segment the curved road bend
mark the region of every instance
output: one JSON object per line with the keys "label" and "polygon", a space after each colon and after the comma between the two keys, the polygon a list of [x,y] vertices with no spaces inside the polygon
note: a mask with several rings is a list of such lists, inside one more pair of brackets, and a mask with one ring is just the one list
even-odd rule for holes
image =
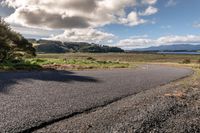
{"label": "curved road bend", "polygon": [[19,132],[39,126],[46,122],[52,122],[61,118],[66,118],[71,115],[83,112],[90,109],[108,104],[112,102],[120,99],[160,85],[165,84],[192,74],[192,70],[186,69],[155,65],[145,65],[147,66],[142,66],[136,69],[121,69],[109,70],[87,71],[74,71],[76,72],[59,71],[26,72],[1,72],[0,75],[0,132]]}

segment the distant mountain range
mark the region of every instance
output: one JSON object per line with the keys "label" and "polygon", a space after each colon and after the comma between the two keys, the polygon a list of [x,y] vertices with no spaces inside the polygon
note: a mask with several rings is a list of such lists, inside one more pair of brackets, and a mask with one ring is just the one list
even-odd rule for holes
{"label": "distant mountain range", "polygon": [[190,51],[191,53],[191,51],[195,52],[200,50],[200,43],[199,45],[183,44],[176,44],[172,45],[165,45],[154,47],[144,48],[134,49],[130,51],[134,51],[149,52],[176,52],[180,51],[181,52],[186,51]]}
{"label": "distant mountain range", "polygon": [[35,48],[38,53],[60,53],[77,52],[81,52],[98,53],[116,52],[123,52],[125,51],[120,48],[116,47],[112,47],[101,45],[96,44],[92,43],[80,42],[63,42],[57,41],[45,40],[41,40],[29,39],[30,42],[33,43],[33,44]]}

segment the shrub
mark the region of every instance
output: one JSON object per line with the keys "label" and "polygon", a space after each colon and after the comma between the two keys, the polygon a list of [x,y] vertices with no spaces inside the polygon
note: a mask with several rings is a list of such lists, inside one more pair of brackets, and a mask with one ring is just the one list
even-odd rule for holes
{"label": "shrub", "polygon": [[199,60],[198,58],[197,63],[200,64],[200,59]]}
{"label": "shrub", "polygon": [[181,62],[184,64],[190,64],[191,62],[191,60],[189,59],[185,59]]}
{"label": "shrub", "polygon": [[32,45],[32,44],[27,41],[23,36],[18,33],[14,32],[10,27],[4,20],[0,18],[0,63],[10,60],[17,60],[24,56],[29,55],[35,56],[35,50]]}
{"label": "shrub", "polygon": [[87,57],[87,60],[93,61],[97,60],[95,58],[91,57]]}

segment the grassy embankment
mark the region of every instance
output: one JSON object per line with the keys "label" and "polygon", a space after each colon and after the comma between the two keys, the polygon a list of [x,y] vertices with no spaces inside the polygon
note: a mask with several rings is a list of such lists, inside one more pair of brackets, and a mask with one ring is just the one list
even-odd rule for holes
{"label": "grassy embankment", "polygon": [[9,62],[9,61],[0,65],[0,70],[22,70],[26,69],[27,70],[48,68],[55,69],[60,69],[64,70],[68,69],[72,70],[93,69],[102,69],[121,68],[125,68],[132,67],[138,64],[145,63],[161,63],[175,65],[185,65],[195,67],[199,67],[200,61],[200,56],[198,55],[172,55],[150,54],[145,54],[123,53],[119,54],[113,53],[102,54],[80,53],[73,53],[69,54],[40,54],[35,58],[27,58],[22,61],[14,62]]}

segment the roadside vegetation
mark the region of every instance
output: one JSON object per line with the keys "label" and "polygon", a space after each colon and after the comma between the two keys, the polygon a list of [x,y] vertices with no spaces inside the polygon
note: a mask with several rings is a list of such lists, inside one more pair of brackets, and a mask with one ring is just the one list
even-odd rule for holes
{"label": "roadside vegetation", "polygon": [[58,59],[46,58],[40,58],[26,59],[27,62],[36,66],[42,66],[43,69],[48,69],[65,70],[75,70],[92,69],[104,69],[121,68],[125,68],[129,67],[129,65],[128,63],[124,63],[115,61],[103,61],[94,59],[91,57],[89,57],[85,59],[70,59],[62,58]]}
{"label": "roadside vegetation", "polygon": [[3,62],[5,63],[0,63],[0,69],[3,70],[21,70],[26,69],[24,70],[39,69],[50,69],[69,70],[73,70],[94,69],[102,69],[123,68],[128,68],[137,66],[138,64],[153,63],[166,64],[175,65],[188,66],[188,67],[192,66],[199,67],[200,69],[200,56],[198,55],[166,55],[156,54],[134,53],[83,53],[70,53],[66,54],[39,54],[35,57],[23,57],[22,60],[8,60]]}
{"label": "roadside vegetation", "polygon": [[85,59],[89,57],[91,57],[97,60],[106,60],[123,62],[134,63],[150,63],[154,62],[161,63],[180,63],[180,64],[184,63],[185,60],[189,60],[191,64],[192,63],[199,63],[200,59],[200,55],[175,55],[163,54],[159,54],[137,53],[69,53],[65,54],[38,54],[37,57],[40,58],[44,58],[59,59],[63,58],[70,59]]}
{"label": "roadside vegetation", "polygon": [[19,60],[23,57],[27,56],[28,57],[32,56],[36,56],[36,52],[31,43],[27,40],[21,35],[12,30],[9,26],[4,20],[0,18],[0,62],[3,63],[9,60]]}
{"label": "roadside vegetation", "polygon": [[200,63],[200,56],[198,55],[168,55],[156,54],[136,53],[70,53],[66,54],[38,54],[36,58],[26,59],[28,61],[32,64],[43,66],[45,68],[66,69],[82,69],[89,69],[110,68],[125,68],[134,67],[138,65],[138,64],[153,63],[166,64],[186,66],[190,67],[191,66],[199,67]]}
{"label": "roadside vegetation", "polygon": [[36,52],[32,44],[21,35],[12,30],[9,26],[4,20],[0,18],[0,69],[3,70],[12,70],[20,68],[21,69],[30,68],[34,68],[37,66],[32,65],[27,62],[23,60],[23,58],[28,57],[32,57],[36,56]]}

